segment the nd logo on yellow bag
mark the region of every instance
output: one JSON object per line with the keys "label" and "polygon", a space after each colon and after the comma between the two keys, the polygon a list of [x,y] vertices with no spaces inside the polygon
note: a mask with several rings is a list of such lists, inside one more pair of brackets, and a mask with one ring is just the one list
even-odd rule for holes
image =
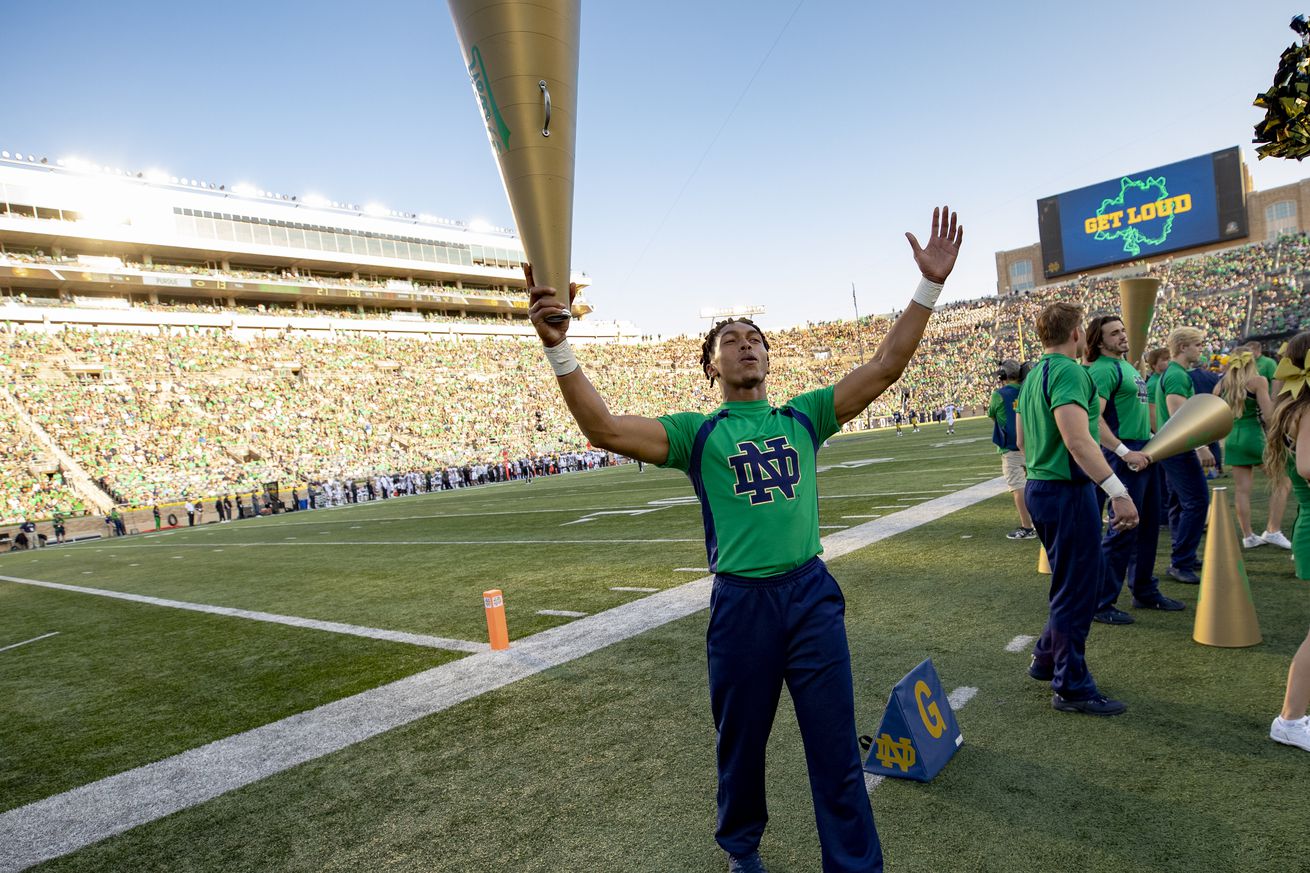
{"label": "nd logo on yellow bag", "polygon": [[932,661],[928,659],[914,668],[893,688],[879,729],[873,737],[861,737],[861,744],[869,753],[864,765],[865,771],[874,774],[927,782],[944,768],[964,740]]}

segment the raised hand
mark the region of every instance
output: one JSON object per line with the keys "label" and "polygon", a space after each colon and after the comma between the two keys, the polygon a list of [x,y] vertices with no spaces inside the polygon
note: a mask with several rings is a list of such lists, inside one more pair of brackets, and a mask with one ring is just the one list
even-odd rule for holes
{"label": "raised hand", "polygon": [[[561,315],[567,316],[567,310],[560,304],[554,288],[535,285],[531,265],[524,265],[525,276],[529,287],[530,299],[529,317],[545,347],[552,348],[565,340],[570,319],[566,317],[559,319]],[[571,304],[577,293],[577,285],[571,283],[569,289],[569,303]],[[557,321],[548,321],[548,317],[556,317]]]}
{"label": "raised hand", "polygon": [[924,278],[939,284],[943,283],[953,270],[964,235],[963,224],[957,225],[957,214],[950,211],[949,206],[934,209],[930,237],[927,245],[922,247],[912,233],[907,232],[906,236],[912,248],[915,260]]}

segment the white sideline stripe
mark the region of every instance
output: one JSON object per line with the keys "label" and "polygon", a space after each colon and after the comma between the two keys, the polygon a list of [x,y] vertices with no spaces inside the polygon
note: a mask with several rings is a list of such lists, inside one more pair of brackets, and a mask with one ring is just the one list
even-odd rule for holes
{"label": "white sideline stripe", "polygon": [[[0,814],[0,873],[19,870],[61,856],[349,746],[707,608],[713,579],[707,576],[525,638],[504,651],[484,651],[212,743]],[[823,538],[826,558],[830,560],[933,521],[952,512],[1007,492],[1003,478],[998,478]]]}
{"label": "white sideline stripe", "polygon": [[1034,642],[1037,637],[1030,635],[1021,635],[1016,636],[1004,647],[1006,652],[1017,653],[1026,650],[1030,644]]}
{"label": "white sideline stripe", "polygon": [[58,635],[60,632],[57,631],[44,634],[30,639],[0,647],[0,652],[6,651],[12,649]]}
{"label": "white sideline stripe", "polygon": [[319,620],[225,607],[171,600],[123,592],[0,575],[0,581],[113,598],[152,605],[253,620],[428,647],[463,652],[480,652],[487,649],[487,644]]}
{"label": "white sideline stripe", "polygon": [[[948,694],[948,702],[952,710],[958,710],[962,708],[977,695],[979,689],[971,686],[963,686],[955,689]],[[871,793],[876,787],[884,781],[884,776],[873,774],[866,771],[864,774],[866,791]]]}
{"label": "white sideline stripe", "polygon": [[618,586],[613,586],[608,589],[612,591],[623,592],[652,593],[656,592],[661,589],[646,587]]}
{"label": "white sideline stripe", "polygon": [[589,613],[577,611],[565,610],[544,609],[536,611],[538,615],[581,618],[587,616]]}
{"label": "white sideline stripe", "polygon": [[682,567],[678,568],[674,568],[673,572],[708,572],[708,568],[690,567]]}

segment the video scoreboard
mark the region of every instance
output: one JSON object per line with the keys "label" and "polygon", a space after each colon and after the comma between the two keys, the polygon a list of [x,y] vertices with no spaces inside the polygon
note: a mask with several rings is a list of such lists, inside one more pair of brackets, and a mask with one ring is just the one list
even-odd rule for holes
{"label": "video scoreboard", "polygon": [[1039,200],[1037,205],[1044,274],[1047,279],[1098,267],[1143,259],[1198,246],[1245,238],[1249,234],[1241,154],[1237,146],[1232,148],[1121,177]]}

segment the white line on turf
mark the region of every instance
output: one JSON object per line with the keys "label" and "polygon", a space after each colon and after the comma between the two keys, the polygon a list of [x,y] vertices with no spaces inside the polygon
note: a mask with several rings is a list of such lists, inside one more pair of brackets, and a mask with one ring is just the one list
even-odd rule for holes
{"label": "white line on turf", "polygon": [[876,514],[866,514],[864,515],[843,515],[842,519],[876,519],[883,516]]}
{"label": "white line on turf", "polygon": [[708,572],[708,568],[692,567],[681,567],[677,568],[674,568],[673,572],[694,572],[703,573]]}
{"label": "white line on turf", "polygon": [[845,529],[849,527],[849,525],[819,525],[819,529]]}
{"label": "white line on turf", "polygon": [[104,589],[90,588],[0,575],[0,580],[14,583],[106,597],[159,606],[273,623],[440,649],[464,652],[480,652],[487,649],[487,644],[403,632],[254,611],[158,598]]}
{"label": "white line on turf", "polygon": [[[66,854],[370,738],[707,608],[713,578],[707,576],[528,637],[504,651],[485,651],[78,788],[0,814],[0,871],[19,870]],[[823,538],[824,556],[830,560],[941,518],[946,514],[1007,492],[1003,478],[997,478]]]}
{"label": "white line on turf", "polygon": [[[505,545],[548,545],[557,544],[594,546],[610,543],[631,544],[703,543],[703,539],[695,538],[619,539],[565,539],[551,538],[530,540],[429,540],[407,541],[326,541],[304,542],[266,541],[228,543],[235,547],[284,547],[359,546],[432,545],[470,546]],[[124,549],[152,550],[182,548],[208,548],[207,544],[178,542],[165,545],[145,545],[123,546]]]}
{"label": "white line on turf", "polygon": [[1005,647],[1005,651],[1013,653],[1021,652],[1027,649],[1029,645],[1035,641],[1036,637],[1031,635],[1016,635]]}
{"label": "white line on turf", "polygon": [[[959,710],[975,697],[979,689],[971,686],[963,686],[955,689],[949,693],[947,698],[952,710]],[[871,793],[876,787],[884,781],[884,776],[873,774],[866,771],[864,775],[866,791]]]}
{"label": "white line on turf", "polygon": [[613,591],[622,592],[649,593],[658,592],[659,588],[624,586],[611,586],[609,590]]}
{"label": "white line on turf", "polygon": [[585,617],[588,613],[578,611],[545,609],[536,611],[538,615],[580,618]]}
{"label": "white line on turf", "polygon": [[25,645],[52,637],[61,633],[56,631],[44,634],[30,639],[0,647],[0,652],[6,651],[12,649]]}

